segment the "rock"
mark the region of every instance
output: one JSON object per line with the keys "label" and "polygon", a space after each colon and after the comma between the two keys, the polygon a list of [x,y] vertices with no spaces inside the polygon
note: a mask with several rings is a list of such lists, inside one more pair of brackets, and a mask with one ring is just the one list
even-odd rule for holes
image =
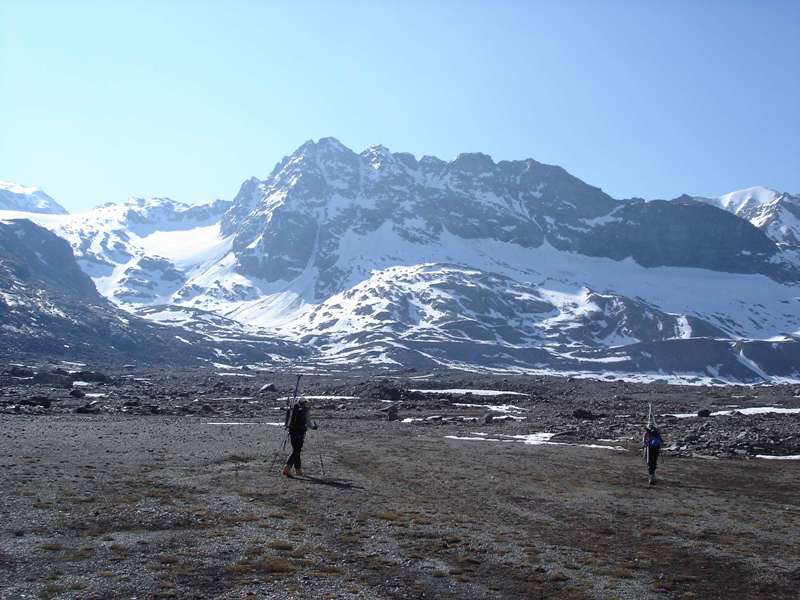
{"label": "rock", "polygon": [[27,399],[20,400],[19,403],[20,405],[35,406],[40,406],[49,408],[53,400],[44,396],[34,396]]}
{"label": "rock", "polygon": [[491,413],[487,413],[483,416],[482,420],[483,424],[490,424],[492,423],[494,419],[494,415]]}
{"label": "rock", "polygon": [[6,375],[14,377],[23,377],[25,378],[32,377],[35,375],[34,371],[29,369],[17,366],[13,366],[8,369],[5,372]]}
{"label": "rock", "polygon": [[76,408],[74,412],[78,414],[100,414],[100,409],[96,406],[91,403],[80,407]]}
{"label": "rock", "polygon": [[134,369],[137,367],[133,364],[124,364],[122,368],[130,370],[130,369]]}
{"label": "rock", "polygon": [[399,417],[398,413],[399,413],[398,405],[395,404],[388,407],[387,411],[387,420],[392,421],[396,421]]}
{"label": "rock", "polygon": [[384,399],[394,401],[399,401],[403,395],[403,390],[395,385],[384,380],[379,382],[368,382],[356,395],[363,398]]}
{"label": "rock", "polygon": [[573,411],[572,416],[578,419],[593,420],[599,417],[587,409],[578,408]]}
{"label": "rock", "polygon": [[72,387],[72,378],[68,375],[64,375],[53,372],[40,372],[35,374],[33,381],[35,383],[50,385],[54,385],[68,388]]}
{"label": "rock", "polygon": [[702,409],[697,412],[697,416],[700,417],[707,418],[705,417],[710,417],[711,414],[710,410],[706,409]]}
{"label": "rock", "polygon": [[271,382],[264,385],[259,389],[259,393],[270,392],[277,392],[277,386],[273,383]]}
{"label": "rock", "polygon": [[81,398],[85,397],[86,393],[81,390],[77,388],[70,390],[69,395],[75,398]]}
{"label": "rock", "polygon": [[103,383],[107,383],[111,381],[111,378],[103,373],[94,371],[77,371],[79,372],[72,373],[71,376],[73,380],[91,382]]}

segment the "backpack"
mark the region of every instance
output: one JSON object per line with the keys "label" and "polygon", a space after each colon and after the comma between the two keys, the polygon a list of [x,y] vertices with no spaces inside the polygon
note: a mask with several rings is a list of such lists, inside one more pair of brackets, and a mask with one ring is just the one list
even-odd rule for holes
{"label": "backpack", "polygon": [[654,430],[648,433],[650,434],[647,437],[647,443],[650,448],[660,448],[662,445],[662,439],[658,431]]}
{"label": "backpack", "polygon": [[304,416],[305,409],[298,403],[286,409],[285,426],[291,431],[304,430],[305,420]]}

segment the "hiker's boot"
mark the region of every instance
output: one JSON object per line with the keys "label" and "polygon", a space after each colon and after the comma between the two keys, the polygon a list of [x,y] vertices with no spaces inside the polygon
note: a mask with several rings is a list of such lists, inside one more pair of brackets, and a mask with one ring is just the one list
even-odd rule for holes
{"label": "hiker's boot", "polygon": [[292,477],[291,470],[292,469],[288,466],[285,466],[282,472],[283,475],[287,477]]}
{"label": "hiker's boot", "polygon": [[649,485],[654,485],[655,483],[655,476],[653,475],[649,475],[648,480]]}
{"label": "hiker's boot", "polygon": [[295,468],[295,474],[298,476],[303,476],[303,470],[300,468]]}

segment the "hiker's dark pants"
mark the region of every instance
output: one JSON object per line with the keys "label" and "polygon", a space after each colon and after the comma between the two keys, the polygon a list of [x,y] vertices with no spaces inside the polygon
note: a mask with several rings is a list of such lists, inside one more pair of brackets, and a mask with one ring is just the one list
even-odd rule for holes
{"label": "hiker's dark pants", "polygon": [[304,441],[305,432],[290,432],[289,435],[292,448],[292,452],[287,461],[287,467],[293,467],[297,469],[301,469],[301,453]]}
{"label": "hiker's dark pants", "polygon": [[651,476],[655,474],[660,448],[648,448],[647,455],[647,461],[648,471]]}

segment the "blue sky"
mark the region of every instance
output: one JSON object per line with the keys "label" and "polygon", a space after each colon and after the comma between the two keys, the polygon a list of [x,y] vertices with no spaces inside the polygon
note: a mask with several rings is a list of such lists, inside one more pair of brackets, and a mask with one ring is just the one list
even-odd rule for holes
{"label": "blue sky", "polygon": [[276,162],[306,140],[332,135],[357,151],[379,142],[394,150],[451,159],[462,151],[484,151],[498,160],[530,157],[560,166],[616,197],[674,197],[682,193],[714,195],[757,184],[800,193],[800,2],[676,1],[672,2],[572,1],[554,2],[477,1],[269,2],[243,1],[72,1],[3,0],[0,4],[0,179],[41,186],[72,212],[135,196],[166,196],[192,203],[232,197],[245,177],[265,177]]}

